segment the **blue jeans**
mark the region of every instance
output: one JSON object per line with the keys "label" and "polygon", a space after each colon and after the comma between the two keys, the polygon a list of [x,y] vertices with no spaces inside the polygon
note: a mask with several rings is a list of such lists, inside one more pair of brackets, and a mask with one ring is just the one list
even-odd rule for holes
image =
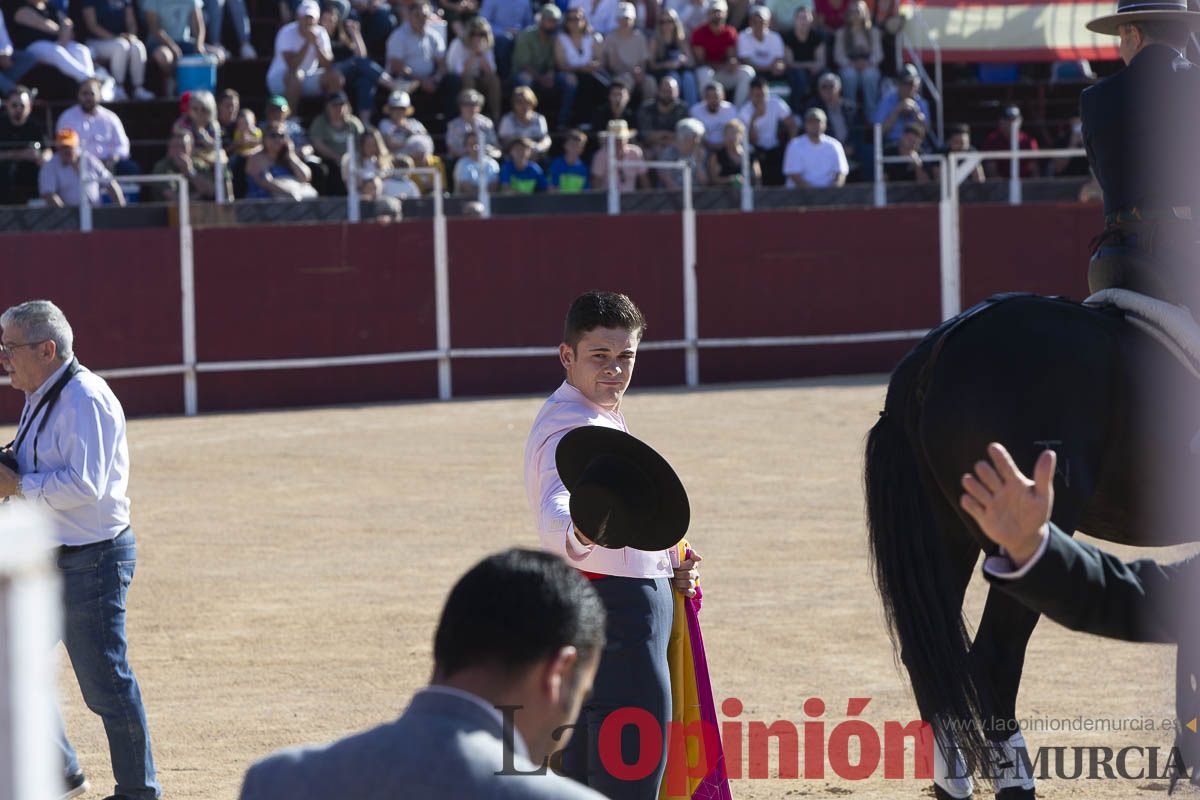
{"label": "blue jeans", "polygon": [[881,77],[879,69],[868,66],[859,71],[852,66],[841,69],[840,74],[843,84],[843,96],[855,103],[859,102],[858,93],[861,87],[863,108],[866,120],[873,120],[879,99],[879,92]]}
{"label": "blue jeans", "polygon": [[203,0],[203,14],[206,31],[206,41],[213,44],[221,44],[224,13],[224,9],[227,4],[235,28],[235,34],[239,44],[244,44],[250,40],[250,22],[244,0]]}
{"label": "blue jeans", "polygon": [[371,114],[374,110],[374,99],[379,80],[384,75],[384,70],[380,65],[365,57],[352,57],[333,65],[343,76],[353,99],[356,112]]}
{"label": "blue jeans", "polygon": [[[127,592],[135,571],[136,547],[132,531],[128,528],[114,540],[80,547],[60,548],[56,561],[63,582],[64,614],[63,640],[87,707],[102,718],[108,741],[116,794],[139,800],[152,800],[160,796],[151,749],[148,727],[138,684],[127,660],[127,643],[125,633],[125,606]],[[60,740],[66,773],[79,772],[78,757],[64,733]]]}
{"label": "blue jeans", "polygon": [[11,57],[12,65],[8,70],[0,71],[0,95],[5,95],[13,89],[18,81],[37,63],[36,57],[23,50],[14,50]]}

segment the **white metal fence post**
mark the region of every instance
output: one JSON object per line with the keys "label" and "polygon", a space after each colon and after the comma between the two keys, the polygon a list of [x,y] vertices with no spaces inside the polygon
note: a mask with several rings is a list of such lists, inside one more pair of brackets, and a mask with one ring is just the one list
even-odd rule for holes
{"label": "white metal fence post", "polygon": [[939,211],[939,252],[941,311],[943,320],[956,316],[961,310],[961,256],[959,244],[959,220],[957,163],[958,155],[951,153],[944,159],[941,173]]}
{"label": "white metal fence post", "polygon": [[62,769],[56,746],[54,717],[57,669],[53,643],[61,636],[62,622],[59,607],[59,578],[51,557],[52,544],[45,519],[25,505],[0,508],[4,536],[0,538],[0,697],[0,800],[24,800],[59,797],[62,792]]}
{"label": "white metal fence post", "polygon": [[194,275],[194,243],[190,217],[189,183],[185,178],[180,178],[178,185],[181,297],[182,343],[184,367],[184,408],[186,416],[195,416],[198,412],[198,395],[195,286]]}
{"label": "white metal fence post", "polygon": [[682,170],[683,208],[682,212],[683,248],[684,337],[685,341],[685,378],[687,386],[693,388],[699,385],[698,326],[698,290],[696,270],[697,245],[696,240],[696,217],[693,199],[693,178],[690,164],[680,161]]}
{"label": "white metal fence post", "polygon": [[1019,136],[1020,126],[1018,120],[1013,120],[1010,132],[1010,148],[1012,155],[1010,162],[1009,201],[1010,205],[1020,205],[1022,201],[1022,189],[1020,177]]}
{"label": "white metal fence post", "polygon": [[747,140],[742,149],[742,153],[741,176],[742,180],[741,191],[741,210],[744,212],[752,212],[754,209],[754,200],[750,150],[751,146]]}
{"label": "white metal fence post", "polygon": [[358,184],[358,171],[355,135],[351,129],[347,137],[347,151],[346,155],[347,161],[346,179],[347,199],[347,216],[350,223],[358,223],[361,219],[361,201]]}
{"label": "white metal fence post", "polygon": [[88,190],[92,180],[87,151],[81,148],[80,155],[80,187],[81,191],[79,208],[80,230],[84,232],[91,232],[93,228],[92,206]]}
{"label": "white metal fence post", "polygon": [[475,128],[476,134],[479,182],[478,189],[478,198],[483,208],[483,218],[491,218],[491,204],[489,183],[486,165],[487,156],[486,141],[482,130],[477,123]]}
{"label": "white metal fence post", "polygon": [[452,396],[452,387],[449,289],[447,223],[444,211],[443,187],[440,173],[432,169],[433,178],[434,200],[434,218],[433,223],[434,245],[435,285],[436,341],[438,352],[438,395],[440,400],[449,400]]}
{"label": "white metal fence post", "polygon": [[882,133],[882,126],[877,123],[873,125],[874,179],[874,203],[876,207],[885,207],[887,203],[886,185],[884,179]]}
{"label": "white metal fence post", "polygon": [[616,153],[616,137],[610,134],[604,134],[607,160],[607,214],[612,215],[620,215],[620,197],[619,176]]}
{"label": "white metal fence post", "polygon": [[215,148],[216,160],[214,169],[215,185],[215,195],[214,199],[216,204],[224,204],[227,200],[225,193],[225,177],[226,163],[222,146],[222,132],[219,124],[216,125],[215,144]]}

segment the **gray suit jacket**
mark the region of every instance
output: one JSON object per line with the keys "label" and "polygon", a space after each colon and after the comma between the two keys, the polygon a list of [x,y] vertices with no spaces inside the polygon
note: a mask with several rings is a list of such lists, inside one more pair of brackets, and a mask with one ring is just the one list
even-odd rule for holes
{"label": "gray suit jacket", "polygon": [[[484,798],[503,800],[604,800],[601,794],[547,770],[542,776],[494,775],[503,768],[502,726],[494,717],[469,700],[435,692],[420,692],[398,720],[326,745],[284,750],[253,765],[247,772],[240,796],[242,800],[397,800],[403,798],[445,800]],[[512,760],[517,771],[530,772],[534,769],[529,760],[513,753]]]}

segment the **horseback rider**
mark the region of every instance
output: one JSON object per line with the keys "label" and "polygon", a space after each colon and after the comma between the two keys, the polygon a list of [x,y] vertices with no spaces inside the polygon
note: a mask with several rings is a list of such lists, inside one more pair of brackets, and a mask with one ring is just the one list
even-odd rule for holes
{"label": "horseback rider", "polygon": [[1090,165],[1104,195],[1105,229],[1094,241],[1088,277],[1092,293],[1107,288],[1126,288],[1161,299],[1193,306],[1196,256],[1200,229],[1200,150],[1195,143],[1200,127],[1200,69],[1183,55],[1193,31],[1200,29],[1200,13],[1189,11],[1186,0],[1119,0],[1116,13],[1088,22],[1089,31],[1120,37],[1120,55],[1128,67],[1086,89],[1080,98],[1084,140]]}

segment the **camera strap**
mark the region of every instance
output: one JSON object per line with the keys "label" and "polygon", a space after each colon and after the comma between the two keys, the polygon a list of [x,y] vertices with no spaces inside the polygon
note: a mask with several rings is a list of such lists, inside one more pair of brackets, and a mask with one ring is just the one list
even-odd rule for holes
{"label": "camera strap", "polygon": [[34,420],[41,414],[41,419],[34,434],[33,445],[33,462],[35,472],[38,465],[37,446],[40,433],[44,430],[51,412],[63,390],[73,377],[85,370],[74,357],[65,371],[44,395],[28,417],[23,419],[19,427],[16,438],[7,445],[15,457],[33,425]]}

